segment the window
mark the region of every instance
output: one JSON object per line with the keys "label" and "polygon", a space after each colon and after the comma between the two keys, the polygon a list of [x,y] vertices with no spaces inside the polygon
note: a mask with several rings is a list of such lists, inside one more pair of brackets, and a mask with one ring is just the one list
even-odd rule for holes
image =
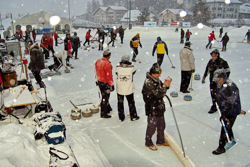
{"label": "window", "polygon": [[218,11],[220,11],[221,10],[222,12],[222,7],[218,7]]}
{"label": "window", "polygon": [[227,8],[227,11],[230,11],[230,8]]}
{"label": "window", "polygon": [[213,7],[212,10],[216,10],[216,7]]}
{"label": "window", "polygon": [[223,18],[225,18],[225,14],[223,14]]}
{"label": "window", "polygon": [[223,12],[225,12],[225,8],[223,8]]}
{"label": "window", "polygon": [[221,14],[217,14],[217,17],[221,17]]}

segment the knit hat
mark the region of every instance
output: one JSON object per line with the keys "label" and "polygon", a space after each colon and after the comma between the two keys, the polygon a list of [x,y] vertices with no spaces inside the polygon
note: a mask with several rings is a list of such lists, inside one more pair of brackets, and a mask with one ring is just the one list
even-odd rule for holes
{"label": "knit hat", "polygon": [[154,63],[151,68],[150,71],[151,74],[161,74],[162,71],[158,63]]}
{"label": "knit hat", "polygon": [[185,46],[191,47],[189,46],[191,46],[191,42],[187,41],[186,43],[185,41]]}
{"label": "knit hat", "polygon": [[126,54],[124,54],[121,58],[121,62],[129,62],[130,58],[130,56]]}
{"label": "knit hat", "polygon": [[213,50],[210,54],[212,57],[212,54],[217,54],[215,55],[220,56],[219,50],[217,49]]}
{"label": "knit hat", "polygon": [[161,36],[157,37],[157,41],[161,41],[161,37],[159,37]]}
{"label": "knit hat", "polygon": [[108,49],[103,52],[103,57],[109,57],[111,55],[111,51]]}
{"label": "knit hat", "polygon": [[227,78],[226,71],[223,69],[218,69],[214,72],[213,81],[215,82],[220,81],[221,77],[222,78],[226,79]]}

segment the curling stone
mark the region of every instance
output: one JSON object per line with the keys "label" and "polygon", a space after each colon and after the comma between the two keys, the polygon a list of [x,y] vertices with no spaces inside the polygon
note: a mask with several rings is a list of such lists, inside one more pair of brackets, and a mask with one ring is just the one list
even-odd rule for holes
{"label": "curling stone", "polygon": [[200,75],[199,74],[195,74],[194,77],[195,80],[200,80]]}
{"label": "curling stone", "polygon": [[43,78],[47,78],[49,76],[45,73],[43,74],[41,74],[42,79]]}
{"label": "curling stone", "polygon": [[95,47],[92,47],[92,49],[95,49]]}
{"label": "curling stone", "polygon": [[73,108],[71,111],[71,119],[73,120],[77,120],[81,119],[81,109],[77,108]]}
{"label": "curling stone", "polygon": [[48,72],[48,76],[54,76],[54,72],[50,71],[52,72]]}
{"label": "curling stone", "polygon": [[170,96],[173,97],[178,97],[178,93],[174,91],[170,93]]}
{"label": "curling stone", "polygon": [[65,69],[64,72],[66,73],[70,73],[70,70],[69,69]]}
{"label": "curling stone", "polygon": [[62,72],[59,71],[55,72],[55,75],[61,75],[61,73]]}
{"label": "curling stone", "polygon": [[90,108],[90,109],[93,114],[100,112],[99,111],[99,107],[97,105],[97,108],[94,104],[92,108]]}
{"label": "curling stone", "polygon": [[192,96],[190,95],[185,95],[184,98],[184,100],[189,101],[193,100],[192,99]]}
{"label": "curling stone", "polygon": [[29,73],[30,78],[33,79],[34,77],[35,76],[31,73]]}
{"label": "curling stone", "polygon": [[85,109],[87,110],[82,111],[82,116],[85,117],[91,117],[92,115],[92,114],[91,110]]}

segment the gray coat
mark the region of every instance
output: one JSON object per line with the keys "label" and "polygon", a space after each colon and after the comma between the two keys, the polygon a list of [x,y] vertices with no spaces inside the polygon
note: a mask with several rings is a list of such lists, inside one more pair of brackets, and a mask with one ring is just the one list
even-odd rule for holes
{"label": "gray coat", "polygon": [[35,45],[35,47],[30,50],[30,62],[28,66],[29,70],[33,71],[37,71],[39,72],[43,69],[45,68],[44,59],[43,53],[41,49],[37,46],[39,45]]}
{"label": "gray coat", "polygon": [[179,56],[180,56],[181,68],[182,71],[188,71],[195,70],[194,56],[192,52],[192,48],[191,50],[190,48],[186,46],[180,51]]}

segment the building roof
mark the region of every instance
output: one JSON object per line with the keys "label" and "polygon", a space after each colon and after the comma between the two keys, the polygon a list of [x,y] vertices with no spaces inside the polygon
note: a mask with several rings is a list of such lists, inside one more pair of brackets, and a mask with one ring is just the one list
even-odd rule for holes
{"label": "building roof", "polygon": [[[137,19],[141,14],[142,13],[138,10],[131,10],[131,17],[130,21],[134,22],[134,21],[138,20]],[[129,11],[125,13],[123,17],[120,21],[123,22],[125,22],[129,20],[128,17],[129,19]]]}
{"label": "building roof", "polygon": [[240,10],[239,13],[241,13],[250,14],[250,3],[244,3],[244,4],[240,6]]}
{"label": "building roof", "polygon": [[[117,11],[118,10],[124,11],[125,10],[129,10],[122,6],[110,6],[107,8],[110,8]],[[107,9],[106,8],[106,10],[107,10]]]}
{"label": "building roof", "polygon": [[105,10],[109,7],[99,7],[91,14],[94,15],[98,10],[107,11]]}
{"label": "building roof", "polygon": [[[225,0],[206,0],[208,4],[209,3],[215,3],[216,2],[221,3],[225,3]],[[233,3],[237,3],[241,4],[243,3],[238,0],[230,0],[232,4]]]}

